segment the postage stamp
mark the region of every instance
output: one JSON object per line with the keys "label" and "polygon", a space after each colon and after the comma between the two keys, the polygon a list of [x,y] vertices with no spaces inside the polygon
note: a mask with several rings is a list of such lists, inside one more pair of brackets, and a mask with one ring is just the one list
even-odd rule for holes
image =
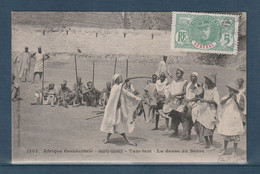
{"label": "postage stamp", "polygon": [[171,45],[171,49],[177,51],[194,52],[215,53],[226,54],[230,54],[237,55],[238,33],[238,28],[239,24],[238,20],[239,16],[238,15],[203,13],[177,12],[173,12],[172,17],[172,26]]}

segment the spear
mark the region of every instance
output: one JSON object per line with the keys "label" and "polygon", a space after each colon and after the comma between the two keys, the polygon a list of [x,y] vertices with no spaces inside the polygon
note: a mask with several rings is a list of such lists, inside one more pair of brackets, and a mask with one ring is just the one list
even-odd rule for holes
{"label": "spear", "polygon": [[77,67],[77,61],[76,54],[74,55],[75,69],[76,81],[76,85],[78,83],[77,78],[78,80]]}
{"label": "spear", "polygon": [[114,70],[114,76],[116,72],[117,61],[117,58],[115,59]]}
{"label": "spear", "polygon": [[126,78],[128,78],[128,60],[127,58],[126,67]]}
{"label": "spear", "polygon": [[95,61],[93,61],[93,72],[92,81],[94,87],[94,80],[95,68]]}
{"label": "spear", "polygon": [[[77,58],[75,53],[74,57],[75,63],[75,69],[76,81],[76,85],[78,83],[77,78],[78,80],[77,66]],[[77,49],[77,52],[80,53],[81,53],[81,51],[78,47]]]}

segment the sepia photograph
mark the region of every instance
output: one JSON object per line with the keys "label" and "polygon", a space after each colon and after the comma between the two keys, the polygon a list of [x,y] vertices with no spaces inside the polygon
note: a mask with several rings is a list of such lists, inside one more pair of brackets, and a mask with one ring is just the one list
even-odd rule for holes
{"label": "sepia photograph", "polygon": [[246,12],[91,12],[13,11],[11,27],[12,95],[12,164],[54,164],[58,163],[81,164],[210,164],[247,164],[247,16]]}

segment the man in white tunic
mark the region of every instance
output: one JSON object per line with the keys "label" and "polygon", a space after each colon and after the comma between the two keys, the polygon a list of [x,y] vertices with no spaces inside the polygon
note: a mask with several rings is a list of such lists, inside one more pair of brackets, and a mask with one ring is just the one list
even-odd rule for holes
{"label": "man in white tunic", "polygon": [[122,87],[123,83],[123,79],[121,75],[117,74],[113,75],[113,80],[115,83],[112,88],[111,91],[108,102],[105,108],[104,116],[102,122],[100,130],[107,133],[107,137],[104,141],[105,144],[109,142],[109,138],[113,133],[117,133],[123,136],[123,137],[127,142],[130,145],[136,146],[136,143],[131,142],[126,136],[126,132],[130,133],[133,131],[134,127],[134,122],[137,115],[137,110],[140,109],[141,103],[141,99],[138,97],[129,92],[123,88]]}
{"label": "man in white tunic", "polygon": [[160,77],[161,73],[164,73],[167,77],[168,79],[168,75],[171,79],[172,77],[172,76],[169,70],[169,68],[167,62],[167,56],[163,56],[163,59],[158,65],[156,72],[157,77]]}
{"label": "man in white tunic", "polygon": [[37,74],[39,74],[40,80],[40,81],[42,80],[43,68],[43,61],[47,60],[49,57],[50,56],[42,52],[41,47],[39,47],[38,50],[39,51],[33,54],[33,55],[35,59],[34,75],[33,78],[32,83],[34,83],[35,78]]}
{"label": "man in white tunic", "polygon": [[19,76],[20,82],[22,79],[23,78],[25,79],[25,83],[29,77],[30,69],[32,55],[27,51],[29,50],[28,47],[25,47],[25,51],[20,55],[21,57],[20,61],[21,64]]}

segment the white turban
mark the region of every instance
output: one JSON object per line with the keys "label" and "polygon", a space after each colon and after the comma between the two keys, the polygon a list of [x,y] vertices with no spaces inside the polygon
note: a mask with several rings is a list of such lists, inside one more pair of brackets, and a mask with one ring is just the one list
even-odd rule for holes
{"label": "white turban", "polygon": [[196,72],[192,72],[191,76],[192,75],[196,75],[194,76],[198,77],[198,73]]}
{"label": "white turban", "polygon": [[119,76],[120,78],[120,74],[115,74],[114,76],[113,74],[112,80],[115,82],[116,81]]}

